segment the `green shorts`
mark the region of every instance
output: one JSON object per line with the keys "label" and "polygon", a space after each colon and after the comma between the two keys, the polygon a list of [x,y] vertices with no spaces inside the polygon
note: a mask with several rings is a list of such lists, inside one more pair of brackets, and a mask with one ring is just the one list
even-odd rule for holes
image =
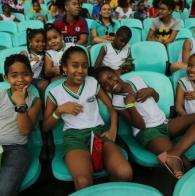
{"label": "green shorts", "polygon": [[145,147],[150,142],[155,139],[160,137],[164,137],[169,138],[168,124],[167,126],[167,124],[163,124],[156,127],[150,128],[148,128],[143,129],[137,134],[136,138],[141,145]]}
{"label": "green shorts", "polygon": [[[93,131],[95,135],[100,135],[106,130],[108,130],[103,126],[97,126],[97,127],[82,129],[69,129],[65,131],[64,136],[64,156],[66,156],[69,151],[78,149],[80,150],[84,150],[89,151],[90,147],[91,131]],[[110,141],[108,138],[104,137],[103,136],[103,140],[106,141]]]}

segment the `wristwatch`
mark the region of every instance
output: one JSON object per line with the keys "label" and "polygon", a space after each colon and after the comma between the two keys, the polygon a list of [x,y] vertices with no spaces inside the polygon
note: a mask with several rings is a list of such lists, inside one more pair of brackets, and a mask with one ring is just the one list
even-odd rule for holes
{"label": "wristwatch", "polygon": [[27,104],[22,105],[17,106],[17,104],[15,107],[15,111],[19,113],[25,113],[28,109],[28,108]]}

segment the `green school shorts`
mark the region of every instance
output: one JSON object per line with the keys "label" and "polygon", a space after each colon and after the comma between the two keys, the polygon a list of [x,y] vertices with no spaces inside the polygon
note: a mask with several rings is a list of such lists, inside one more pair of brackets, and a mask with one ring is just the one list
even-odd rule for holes
{"label": "green school shorts", "polygon": [[[69,151],[78,149],[83,150],[89,151],[90,147],[91,131],[93,131],[95,135],[102,135],[100,134],[107,130],[106,127],[102,126],[97,126],[97,127],[82,129],[69,129],[65,131],[64,136],[64,156],[66,156]],[[111,141],[107,138],[105,137],[101,138],[105,141]]]}
{"label": "green school shorts", "polygon": [[148,128],[143,129],[137,134],[136,138],[141,145],[145,147],[150,142],[155,139],[160,137],[164,137],[169,138],[168,124],[167,126],[167,124],[163,124],[156,127],[150,128]]}

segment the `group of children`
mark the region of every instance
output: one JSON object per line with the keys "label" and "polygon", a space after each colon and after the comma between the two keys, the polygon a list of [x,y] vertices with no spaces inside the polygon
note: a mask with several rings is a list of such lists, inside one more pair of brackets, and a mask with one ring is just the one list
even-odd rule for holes
{"label": "group of children", "polygon": [[[88,75],[88,55],[82,47],[73,43],[65,43],[61,31],[53,25],[47,25],[46,30],[40,29],[27,30],[27,51],[7,57],[4,64],[5,78],[10,84],[10,89],[0,91],[1,100],[0,105],[0,143],[4,149],[0,171],[0,195],[5,196],[15,195],[19,190],[20,185],[28,169],[29,159],[26,145],[28,136],[35,126],[41,107],[44,108],[43,131],[48,132],[54,128],[59,119],[63,119],[64,145],[64,159],[73,178],[76,190],[93,184],[93,167],[88,144],[91,136],[92,131],[103,139],[103,161],[104,167],[110,175],[112,181],[131,181],[133,177],[133,170],[130,164],[125,158],[115,143],[117,134],[118,114],[125,118],[129,124],[129,129],[141,145],[157,155],[160,162],[179,180],[184,174],[184,169],[189,167],[189,162],[184,155],[185,151],[193,145],[195,140],[195,54],[191,55],[187,63],[187,76],[179,80],[176,101],[176,109],[178,117],[170,120],[166,118],[165,114],[157,105],[159,95],[155,90],[147,86],[140,76],[134,77],[124,81],[120,79],[120,75],[133,70],[132,60],[128,43],[132,35],[130,29],[124,26],[120,27],[112,38],[112,42],[106,44],[101,49],[95,64],[93,72],[94,77]],[[168,17],[173,9],[172,4],[167,4],[167,0],[162,0],[160,6],[159,13],[165,20],[165,24],[170,22],[174,27],[168,40],[157,36],[158,41],[167,44],[175,35],[179,24]],[[107,106],[110,116],[110,126],[106,127],[99,111],[98,98]],[[46,104],[43,103],[44,92],[49,83],[63,77],[65,81],[50,90]],[[41,98],[31,94],[29,87],[32,83],[40,90]],[[163,19],[159,18],[152,27],[149,37],[155,32],[155,25],[159,26]],[[176,145],[171,140],[178,135],[183,135]],[[105,14],[109,14],[110,10],[104,10]]]}
{"label": "group of children", "polygon": [[[104,167],[108,172],[112,180],[117,181],[128,181],[132,180],[133,174],[130,163],[125,159],[115,142],[117,131],[117,113],[125,118],[129,124],[129,131],[131,131],[131,126],[138,128],[134,132],[134,136],[141,145],[157,155],[159,159],[177,179],[181,178],[184,173],[184,168],[190,165],[183,153],[195,143],[195,115],[192,109],[194,102],[195,60],[195,55],[190,56],[188,67],[188,76],[180,80],[178,88],[179,95],[178,108],[179,117],[170,120],[166,119],[164,112],[158,107],[157,103],[159,96],[155,90],[147,86],[139,76],[130,78],[126,81],[121,80],[118,72],[107,66],[102,66],[96,69],[95,74],[95,78],[88,75],[88,57],[85,50],[78,46],[70,46],[62,55],[60,63],[61,76],[65,74],[65,81],[52,89],[49,93],[44,113],[43,127],[43,131],[51,131],[61,117],[64,122],[63,130],[64,134],[64,159],[72,175],[76,189],[80,189],[93,184],[93,168],[90,156],[88,143],[90,139],[92,131],[96,134],[101,136],[104,142],[103,149],[103,159]],[[22,54],[16,54],[6,58],[4,67],[5,71],[5,78],[10,84],[10,89],[6,90],[1,90],[0,119],[1,123],[0,142],[4,149],[0,171],[0,191],[1,195],[14,195],[19,189],[20,184],[28,168],[29,160],[26,146],[27,140],[27,136],[33,129],[36,123],[38,114],[41,108],[41,99],[30,94],[29,87],[33,82],[33,72],[28,57]],[[110,126],[106,128],[103,120],[100,115],[97,99],[101,99],[107,107],[110,114]],[[177,144],[173,144],[171,139],[181,134],[183,135]],[[110,98],[107,93],[112,93],[112,101]]]}

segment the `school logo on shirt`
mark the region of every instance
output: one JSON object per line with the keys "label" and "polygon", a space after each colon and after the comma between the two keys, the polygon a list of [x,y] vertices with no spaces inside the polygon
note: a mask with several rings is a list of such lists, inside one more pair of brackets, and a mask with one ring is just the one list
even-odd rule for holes
{"label": "school logo on shirt", "polygon": [[91,96],[93,97],[90,97],[85,101],[90,102],[94,102],[96,98],[94,97],[96,96]]}
{"label": "school logo on shirt", "polygon": [[75,26],[75,31],[78,32],[80,31],[80,27],[78,25],[76,28]]}
{"label": "school logo on shirt", "polygon": [[65,26],[63,32],[63,33],[67,33],[67,26]]}

